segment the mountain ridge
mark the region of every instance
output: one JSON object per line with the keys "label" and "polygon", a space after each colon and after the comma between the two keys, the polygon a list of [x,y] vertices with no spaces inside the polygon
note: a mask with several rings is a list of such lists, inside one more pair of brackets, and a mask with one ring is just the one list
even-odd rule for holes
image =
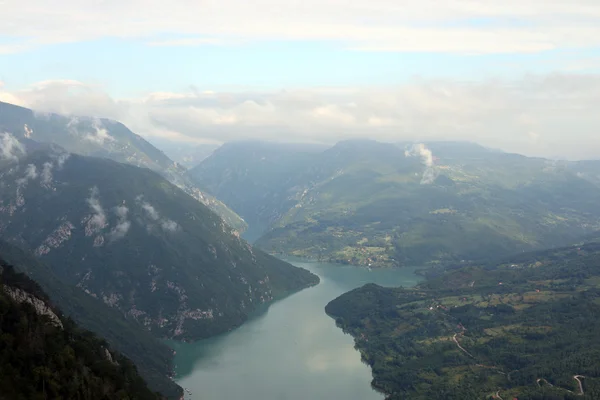
{"label": "mountain ridge", "polygon": [[116,161],[154,170],[220,215],[230,225],[240,231],[245,230],[247,226],[243,220],[216,198],[203,192],[185,177],[186,168],[172,160],[163,152],[139,135],[133,132],[120,122],[104,118],[73,116],[69,117],[54,113],[39,113],[27,108],[0,102],[0,133],[6,132],[21,140],[28,139],[43,143],[53,143],[72,153],[90,156],[109,158]]}
{"label": "mountain ridge", "polygon": [[345,263],[383,267],[427,264],[446,264],[485,257],[490,253],[503,254],[565,244],[600,227],[600,215],[593,206],[600,200],[600,163],[556,161],[493,151],[473,143],[443,142],[390,144],[369,140],[346,140],[324,151],[307,154],[288,145],[224,146],[187,173],[199,184],[228,204],[249,222],[258,246],[272,253],[282,253]]}
{"label": "mountain ridge", "polygon": [[[237,232],[207,208],[153,171],[115,162],[107,159],[70,155],[61,167],[54,161],[60,154],[37,151],[22,158],[18,164],[3,170],[0,179],[5,191],[0,196],[0,231],[12,241],[34,249],[36,255],[51,264],[60,277],[98,297],[144,324],[160,336],[198,339],[222,332],[245,321],[255,302],[264,303],[292,289],[316,283],[313,275],[267,255],[244,242]],[[160,308],[150,307],[155,292],[164,294],[169,301]],[[55,165],[51,177],[43,172],[49,165]],[[299,282],[296,287],[288,279]],[[128,269],[120,267],[124,262]]]}

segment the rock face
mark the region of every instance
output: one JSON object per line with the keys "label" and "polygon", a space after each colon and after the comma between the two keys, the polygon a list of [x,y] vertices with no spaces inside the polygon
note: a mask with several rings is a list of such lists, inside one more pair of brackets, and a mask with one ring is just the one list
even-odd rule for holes
{"label": "rock face", "polygon": [[[36,281],[49,297],[41,296],[39,291],[26,287],[22,289],[51,306],[49,310],[60,316],[55,310],[60,309],[64,316],[71,318],[80,327],[89,330],[106,341],[110,345],[103,344],[103,348],[109,348],[114,362],[118,360],[111,351],[118,351],[134,362],[139,373],[147,382],[151,389],[164,395],[168,398],[179,399],[183,390],[171,380],[173,351],[164,343],[155,337],[132,318],[128,318],[118,310],[87,294],[75,286],[59,279],[45,263],[30,252],[0,240],[0,257],[17,271],[28,274],[27,276]],[[4,270],[0,262],[0,273]],[[1,292],[0,296],[8,296]]]}
{"label": "rock face", "polygon": [[8,286],[4,286],[3,289],[5,293],[15,301],[19,303],[28,303],[32,305],[38,315],[45,315],[50,319],[51,323],[60,328],[63,329],[63,325],[60,319],[45,302],[26,292],[20,289],[16,288],[12,288]]}
{"label": "rock face", "polygon": [[120,399],[157,400],[164,397],[150,391],[131,362],[121,355],[108,349],[105,341],[80,328],[72,320],[60,318],[61,312],[50,304],[47,296],[36,283],[23,274],[15,271],[13,267],[0,258],[0,332],[2,332],[2,351],[0,351],[0,396],[4,399],[53,399],[57,398]]}
{"label": "rock face", "polygon": [[104,159],[69,155],[57,150],[38,150],[0,168],[0,231],[5,238],[33,250],[37,256],[50,265],[59,277],[140,323],[157,336],[184,339],[198,339],[225,331],[241,324],[256,307],[275,298],[318,282],[318,278],[305,270],[299,269],[255,249],[239,237],[238,233],[209,209],[154,172]]}

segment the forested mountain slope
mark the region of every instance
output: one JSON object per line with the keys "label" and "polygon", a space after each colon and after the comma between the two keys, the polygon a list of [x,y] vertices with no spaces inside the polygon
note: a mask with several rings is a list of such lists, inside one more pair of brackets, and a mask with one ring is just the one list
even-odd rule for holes
{"label": "forested mountain slope", "polygon": [[255,244],[270,252],[281,252],[354,264],[385,266],[447,264],[566,244],[587,233],[600,228],[600,162],[563,162],[492,151],[472,143],[438,142],[417,145],[406,143],[394,144],[363,140],[343,141],[324,151],[304,148],[300,145],[264,143],[242,143],[225,145],[188,173],[196,182],[224,201],[249,222],[252,237],[260,237]]}
{"label": "forested mountain slope", "polygon": [[157,394],[151,392],[130,361],[109,349],[107,343],[87,331],[80,329],[72,320],[63,318],[60,311],[51,305],[48,298],[38,285],[23,274],[15,272],[12,267],[0,259],[0,399],[11,400],[57,399],[111,399],[148,400],[162,398]]}
{"label": "forested mountain slope", "polygon": [[123,354],[134,362],[140,374],[146,381],[151,389],[159,392],[170,399],[179,399],[183,393],[182,389],[171,380],[173,351],[160,340],[154,337],[140,324],[132,318],[126,318],[120,311],[110,307],[101,300],[88,295],[79,288],[65,283],[56,276],[49,267],[36,258],[30,253],[0,240],[0,254],[2,259],[13,267],[16,271],[25,273],[38,284],[48,296],[53,304],[63,312],[65,316],[71,318],[81,327],[91,331],[108,342],[111,348]]}
{"label": "forested mountain slope", "polygon": [[297,204],[297,196],[303,187],[305,170],[324,148],[318,145],[283,144],[253,141],[243,141],[224,144],[200,164],[188,172],[188,176],[211,193],[217,194],[248,223],[249,227],[245,235],[251,241],[258,238]]}
{"label": "forested mountain slope", "polygon": [[600,398],[600,281],[600,243],[595,243],[515,256],[502,261],[460,268],[429,279],[412,289],[385,288],[370,284],[347,293],[329,303],[325,309],[345,331],[353,335],[364,360],[372,366],[374,378],[373,385],[388,395],[389,399],[450,399],[517,398],[521,400],[546,399],[595,399]]}
{"label": "forested mountain slope", "polygon": [[34,151],[12,162],[6,161],[0,173],[0,233],[8,240],[30,249],[62,280],[79,288],[142,324],[156,336],[180,339],[198,339],[226,331],[241,324],[258,305],[318,282],[318,278],[307,271],[292,266],[253,248],[239,237],[236,232],[206,207],[154,172],[105,159],[65,154],[58,149]]}
{"label": "forested mountain slope", "polygon": [[206,194],[184,176],[186,168],[173,161],[157,148],[119,122],[103,118],[83,117],[71,117],[48,113],[37,113],[31,110],[6,103],[0,102],[0,134],[9,133],[20,140],[28,139],[43,143],[50,143],[58,145],[70,152],[83,155],[108,158],[117,161],[151,169],[157,172],[220,215],[226,222],[236,229],[242,231],[246,228],[245,222],[236,214],[212,196]]}

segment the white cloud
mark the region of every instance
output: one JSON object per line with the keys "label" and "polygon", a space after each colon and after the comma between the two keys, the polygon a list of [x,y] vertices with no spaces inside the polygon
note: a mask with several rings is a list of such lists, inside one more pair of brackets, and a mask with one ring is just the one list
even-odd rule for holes
{"label": "white cloud", "polygon": [[[171,233],[175,232],[179,229],[179,225],[174,221],[170,219],[162,217],[160,215],[156,208],[146,201],[143,201],[143,196],[138,196],[136,199],[143,209],[148,217],[153,221],[157,222],[160,227],[164,230]],[[154,228],[155,224],[151,223],[147,225],[147,229],[150,231]]]}
{"label": "white cloud", "polygon": [[179,225],[174,221],[169,219],[163,219],[161,222],[161,227],[165,230],[170,232],[174,232],[178,230],[179,229]]}
{"label": "white cloud", "polygon": [[53,167],[53,164],[49,162],[45,162],[42,169],[41,176],[41,181],[42,185],[47,186],[51,184],[53,177],[52,171]]}
{"label": "white cloud", "polygon": [[191,37],[187,38],[184,38],[168,40],[161,40],[153,41],[146,43],[150,46],[189,46],[212,45],[221,45],[227,43],[219,39],[211,38],[206,38]]}
{"label": "white cloud", "polygon": [[103,127],[102,122],[95,118],[92,124],[92,128],[94,132],[84,134],[83,138],[99,145],[103,145],[107,141],[114,141],[114,138],[108,134],[108,131]]}
{"label": "white cloud", "polygon": [[[123,122],[136,133],[146,137],[160,137],[177,141],[204,141],[223,142],[250,138],[280,141],[306,141],[332,143],[341,139],[365,137],[391,142],[397,141],[466,140],[509,151],[538,156],[558,156],[570,158],[600,158],[600,142],[598,138],[600,122],[600,74],[556,74],[528,75],[516,80],[487,80],[472,82],[445,80],[414,80],[403,85],[383,87],[304,88],[275,91],[204,91],[194,88],[180,93],[162,92],[150,93],[139,98],[115,100],[97,87],[87,87],[73,95],[69,90],[58,90],[59,85],[73,86],[73,82],[51,83],[45,82],[42,87],[54,89],[45,92],[29,89],[10,93],[24,104],[44,112],[62,110],[68,113],[113,118]],[[93,93],[88,98],[80,93]]]}
{"label": "white cloud", "polygon": [[90,228],[91,232],[97,232],[103,229],[107,226],[107,221],[106,214],[103,208],[100,203],[98,196],[99,192],[98,188],[94,186],[90,191],[90,197],[86,199],[87,202],[92,211],[92,215],[88,223]]}
{"label": "white cloud", "polygon": [[[0,54],[22,51],[48,43],[63,43],[108,37],[137,38],[152,44],[178,45],[214,42],[272,40],[319,40],[338,41],[347,47],[366,50],[463,52],[472,53],[515,52],[532,52],[564,47],[578,48],[598,46],[600,42],[598,20],[600,16],[600,3],[595,0],[515,0],[493,1],[453,0],[422,0],[417,2],[409,0],[307,0],[301,2],[288,0],[223,0],[206,3],[190,0],[163,1],[159,0],[132,0],[95,2],[70,0],[62,0],[60,7],[43,0],[3,0],[2,5],[3,20],[8,22],[0,26],[0,34],[19,39],[0,47]],[[167,40],[160,35],[168,34]]]}
{"label": "white cloud", "polygon": [[11,161],[17,161],[21,156],[25,154],[25,150],[23,146],[12,134],[4,132],[0,134],[0,159],[3,159]]}
{"label": "white cloud", "polygon": [[161,217],[160,216],[157,210],[150,204],[146,202],[142,202],[142,207],[147,214],[149,218],[155,221],[159,219]]}
{"label": "white cloud", "polygon": [[109,238],[114,241],[125,237],[129,230],[131,226],[131,222],[127,218],[129,210],[125,205],[121,205],[114,208],[114,211],[118,218],[117,225],[110,231]]}
{"label": "white cloud", "polygon": [[27,184],[29,180],[33,180],[37,178],[38,176],[37,167],[33,164],[28,164],[26,168],[24,176],[21,178],[16,180],[17,184],[22,187],[26,185]]}
{"label": "white cloud", "polygon": [[425,170],[422,175],[421,184],[430,184],[434,182],[438,175],[438,171],[434,167],[434,162],[433,153],[422,143],[413,145],[405,151],[405,156],[410,157],[417,156],[421,158],[421,162],[425,165]]}
{"label": "white cloud", "polygon": [[62,169],[67,160],[70,158],[70,153],[62,152],[64,153],[54,154],[53,153],[53,158],[54,158],[57,164],[57,168],[60,169]]}

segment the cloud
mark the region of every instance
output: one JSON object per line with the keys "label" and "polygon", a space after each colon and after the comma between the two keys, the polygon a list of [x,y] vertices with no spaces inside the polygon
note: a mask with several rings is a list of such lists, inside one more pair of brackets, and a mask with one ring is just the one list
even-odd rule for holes
{"label": "cloud", "polygon": [[174,232],[178,230],[179,229],[179,225],[174,221],[169,219],[163,219],[161,222],[161,227],[165,230],[170,232]]}
{"label": "cloud", "polygon": [[133,0],[93,2],[62,0],[60,9],[45,0],[3,0],[2,5],[3,19],[12,23],[0,25],[0,34],[15,39],[0,47],[0,54],[22,51],[52,43],[65,43],[115,37],[141,40],[152,45],[205,45],[207,41],[225,41],[304,40],[336,42],[346,48],[371,51],[428,51],[469,53],[534,52],[563,47],[577,48],[598,46],[600,42],[599,28],[600,6],[596,0],[549,1],[545,0],[522,0],[488,1],[450,0],[442,2],[431,0],[414,1],[408,0],[306,0],[301,2],[280,0],[258,0],[251,2],[240,0],[224,0],[208,3],[189,0],[162,1],[158,0]]}
{"label": "cloud", "polygon": [[90,191],[90,197],[86,199],[87,202],[92,211],[92,215],[88,222],[89,229],[93,233],[97,232],[103,229],[107,226],[107,219],[106,214],[103,208],[100,203],[98,196],[99,192],[98,188],[94,186]]}
{"label": "cloud", "polygon": [[21,178],[16,180],[17,184],[21,187],[23,187],[27,184],[29,180],[33,180],[37,178],[38,176],[37,167],[33,164],[28,164],[25,171],[25,175]]}
{"label": "cloud", "polygon": [[[160,227],[164,230],[171,233],[175,232],[179,229],[179,225],[174,221],[170,219],[166,218],[160,216],[159,212],[151,204],[146,201],[143,201],[143,196],[139,195],[136,199],[143,209],[148,217],[153,221],[157,222]],[[146,226],[148,230],[152,230],[155,226],[154,224],[150,224]]]}
{"label": "cloud", "polygon": [[160,217],[159,213],[156,210],[152,205],[146,202],[142,202],[142,207],[147,214],[149,218],[155,221],[159,219]]}
{"label": "cloud", "polygon": [[434,161],[432,152],[422,143],[414,144],[410,147],[406,149],[405,154],[406,157],[411,157],[415,156],[420,157],[421,161],[425,166],[426,168],[422,175],[421,184],[432,184],[438,176],[438,171],[434,167]]}
{"label": "cloud", "polygon": [[42,186],[49,188],[52,182],[53,178],[54,162],[56,163],[56,169],[61,170],[66,162],[70,156],[70,154],[65,152],[59,153],[52,153],[51,156],[53,162],[45,162],[40,173],[40,178]]}
{"label": "cloud", "polygon": [[112,229],[108,237],[113,241],[120,239],[126,236],[131,226],[131,222],[127,218],[129,210],[125,205],[121,205],[114,208],[114,213],[117,215],[118,219],[117,225]]}
{"label": "cloud", "polygon": [[433,155],[431,151],[424,144],[420,143],[413,145],[405,151],[405,157],[419,156],[426,167],[433,167]]}
{"label": "cloud", "polygon": [[[600,154],[600,142],[597,138],[600,124],[600,74],[555,73],[544,75],[527,75],[511,80],[490,79],[481,81],[429,80],[415,79],[402,85],[382,87],[329,87],[262,91],[209,91],[192,87],[186,92],[154,92],[138,98],[113,99],[95,86],[72,94],[67,90],[55,89],[59,85],[73,86],[74,82],[52,83],[46,82],[40,87],[54,87],[45,96],[31,88],[10,93],[26,105],[44,112],[60,109],[71,115],[77,113],[120,120],[135,132],[148,138],[156,137],[185,142],[223,142],[248,139],[332,143],[343,139],[367,137],[389,142],[410,141],[419,143],[437,140],[460,140],[473,141],[487,146],[534,156],[558,156],[571,159],[598,158]],[[88,98],[80,93],[92,93]]]}
{"label": "cloud", "polygon": [[21,156],[25,154],[25,150],[23,145],[11,134],[6,132],[0,134],[0,159],[11,161],[17,161]]}
{"label": "cloud", "polygon": [[67,160],[70,158],[70,153],[64,152],[60,153],[51,155],[55,159],[57,166],[58,169],[62,169]]}
{"label": "cloud", "polygon": [[114,138],[108,134],[107,130],[103,127],[102,122],[97,119],[95,119],[92,124],[93,133],[84,134],[84,139],[88,140],[95,143],[99,145],[104,145],[108,141],[114,141]]}
{"label": "cloud", "polygon": [[[111,118],[118,119],[127,112],[127,105],[114,100],[98,86],[87,84],[74,80],[62,79],[58,80],[48,80],[35,83],[22,90],[10,92],[0,87],[0,100],[10,103],[31,108],[42,113],[56,113],[73,116],[102,115],[110,116]],[[52,99],[61,99],[54,103]],[[94,112],[90,112],[92,106]]]}
{"label": "cloud", "polygon": [[41,176],[41,181],[42,185],[47,186],[51,184],[53,177],[52,171],[53,167],[53,164],[49,162],[45,162],[42,169]]}
{"label": "cloud", "polygon": [[163,40],[151,41],[146,44],[152,46],[189,46],[212,45],[221,45],[226,43],[225,41],[218,39],[211,38],[193,37],[188,38],[184,38],[168,40]]}

